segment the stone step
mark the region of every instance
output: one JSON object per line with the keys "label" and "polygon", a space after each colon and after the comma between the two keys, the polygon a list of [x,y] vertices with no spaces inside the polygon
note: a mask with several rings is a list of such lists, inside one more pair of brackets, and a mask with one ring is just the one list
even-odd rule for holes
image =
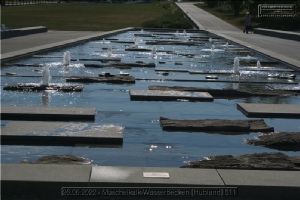
{"label": "stone step", "polygon": [[300,105],[298,104],[264,104],[244,103],[238,103],[237,105],[237,109],[239,110],[248,117],[257,118],[263,117],[266,118],[300,118]]}
{"label": "stone step", "polygon": [[209,93],[205,92],[189,92],[173,91],[153,90],[130,90],[129,95],[130,93],[130,99],[133,101],[206,101],[211,102],[214,100],[212,96]]}
{"label": "stone step", "polygon": [[[118,126],[114,125],[98,125],[94,124],[90,125],[85,123],[76,123],[50,122],[43,122],[39,121],[34,122],[22,121],[9,121],[5,126],[1,128],[1,144],[6,145],[31,145],[40,146],[44,145],[59,146],[88,146],[99,147],[108,145],[112,147],[122,145],[123,141],[123,127]],[[86,127],[83,130],[82,127]]]}
{"label": "stone step", "polygon": [[2,120],[15,120],[38,121],[94,121],[95,119],[96,108],[77,108],[55,107],[36,107],[16,106],[2,106],[1,109],[1,116]]}

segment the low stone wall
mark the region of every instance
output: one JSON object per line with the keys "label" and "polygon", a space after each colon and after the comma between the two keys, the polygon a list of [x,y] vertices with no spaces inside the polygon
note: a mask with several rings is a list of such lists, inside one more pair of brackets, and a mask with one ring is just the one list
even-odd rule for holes
{"label": "low stone wall", "polygon": [[300,41],[300,33],[285,31],[274,30],[268,29],[258,28],[256,28],[252,31],[256,34],[259,34],[268,36],[281,38],[283,39],[287,39],[291,40]]}
{"label": "low stone wall", "polygon": [[23,36],[31,34],[41,33],[46,32],[48,31],[47,27],[41,26],[37,26],[39,27],[29,27],[17,29],[13,29],[5,31],[1,31],[1,40],[3,39],[7,39],[9,38]]}

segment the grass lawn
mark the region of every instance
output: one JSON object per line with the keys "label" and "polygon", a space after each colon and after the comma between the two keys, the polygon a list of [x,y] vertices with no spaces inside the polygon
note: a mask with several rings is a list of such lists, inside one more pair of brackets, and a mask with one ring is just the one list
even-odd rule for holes
{"label": "grass lawn", "polygon": [[142,27],[142,23],[149,20],[157,20],[169,11],[158,4],[151,3],[137,4],[113,4],[91,3],[63,3],[61,4],[28,5],[22,6],[3,6],[1,9],[1,23],[9,27],[16,28],[39,26],[45,26],[50,30],[84,31],[107,31],[130,27]]}

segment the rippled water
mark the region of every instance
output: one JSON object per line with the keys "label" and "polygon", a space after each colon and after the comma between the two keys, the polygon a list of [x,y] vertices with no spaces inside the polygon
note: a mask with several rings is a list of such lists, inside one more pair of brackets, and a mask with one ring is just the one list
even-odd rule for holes
{"label": "rippled water", "polygon": [[[256,60],[265,61],[275,61],[271,58],[251,51],[239,45],[206,32],[196,31],[185,33],[151,31],[152,37],[144,37],[140,35],[135,39],[134,34],[141,34],[141,31],[130,31],[79,45],[45,53],[46,57],[30,57],[15,61],[11,66],[2,67],[1,90],[1,105],[60,107],[95,107],[97,111],[95,122],[86,124],[76,124],[80,127],[99,127],[113,124],[124,128],[123,134],[124,142],[121,148],[58,147],[48,146],[27,146],[1,145],[1,163],[17,163],[24,159],[34,161],[42,156],[54,154],[71,154],[91,159],[93,163],[98,165],[178,167],[187,164],[188,161],[201,159],[206,156],[231,154],[236,155],[263,152],[273,152],[277,150],[243,144],[244,139],[252,139],[260,134],[257,133],[234,135],[211,134],[207,133],[169,132],[162,131],[159,121],[160,116],[177,119],[248,119],[241,112],[236,109],[236,104],[241,102],[248,103],[262,103],[299,104],[299,97],[257,97],[233,99],[216,99],[212,102],[130,101],[129,90],[147,90],[151,85],[200,87],[217,88],[264,88],[268,87],[279,88],[299,88],[299,84],[272,84],[275,79],[269,79],[268,74],[277,73],[288,76],[291,72],[247,71],[250,67],[255,67]],[[117,74],[121,72],[128,73],[138,79],[135,84],[119,85],[115,84],[97,83],[84,84],[84,91],[74,93],[66,93],[49,91],[37,92],[27,92],[3,91],[3,85],[13,83],[40,83],[42,67],[24,66],[16,66],[20,64],[41,64],[49,67],[52,78],[50,83],[65,83],[65,78],[72,75],[93,76],[104,73]],[[154,68],[147,68],[135,67],[131,69],[98,68],[86,68],[83,64],[108,64],[97,61],[82,61],[81,59],[96,59],[102,57],[121,58],[121,62],[130,63],[141,61],[145,63],[156,63],[156,69],[166,68],[171,69],[200,70],[220,70],[229,71],[233,70],[233,61],[235,57],[239,57],[241,74],[240,80],[261,81],[267,81],[271,83],[232,83],[233,76],[228,74],[218,75],[219,80],[229,81],[227,82],[206,81],[205,76],[208,74],[190,74],[186,72],[169,72],[168,76],[163,76],[155,72]],[[203,44],[194,46],[180,45],[156,45],[156,56],[150,51],[145,52],[125,51],[128,47],[136,45],[140,48],[153,49],[153,45],[146,42],[162,40],[177,41],[199,40],[203,36]],[[299,119],[279,119],[265,118],[266,123],[277,131],[299,131],[300,127]],[[70,51],[72,60],[69,67],[63,66],[63,55],[66,51]],[[268,65],[262,63],[262,67],[286,68],[290,67],[282,63]],[[16,73],[16,76],[4,76],[10,72]],[[294,156],[297,152],[283,152]],[[124,41],[133,43],[118,43],[117,41]],[[2,127],[8,122],[2,120]],[[246,51],[242,53],[235,52],[238,50]],[[282,80],[289,83],[294,81]],[[208,39],[212,37],[212,43]],[[214,50],[210,49],[214,44]],[[298,76],[294,82],[299,80]]]}

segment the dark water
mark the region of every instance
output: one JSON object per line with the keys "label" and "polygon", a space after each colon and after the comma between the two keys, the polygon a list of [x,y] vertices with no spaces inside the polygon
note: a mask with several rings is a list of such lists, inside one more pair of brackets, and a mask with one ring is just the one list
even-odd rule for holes
{"label": "dark water", "polygon": [[[195,37],[206,36],[203,44],[194,46],[180,45],[156,45],[156,57],[150,52],[138,52],[124,51],[135,43],[118,43],[111,39],[134,42],[134,34],[143,32],[139,31],[131,31],[117,35],[108,37],[104,40],[91,41],[80,45],[42,54],[48,57],[38,58],[30,57],[15,61],[15,63],[30,64],[38,63],[49,67],[52,78],[50,83],[65,83],[65,77],[72,75],[97,76],[102,73],[118,74],[121,70],[139,79],[135,84],[121,85],[98,83],[84,84],[84,91],[76,93],[66,93],[46,91],[42,92],[27,92],[3,91],[3,85],[11,83],[39,83],[41,79],[41,71],[44,67],[19,66],[13,65],[1,68],[2,76],[9,72],[14,72],[19,77],[1,76],[1,105],[60,107],[95,107],[97,111],[95,123],[88,124],[75,122],[73,126],[108,125],[116,125],[124,127],[124,142],[121,148],[58,147],[48,146],[27,146],[1,145],[1,163],[18,163],[22,160],[34,161],[42,156],[54,154],[71,154],[84,157],[92,160],[93,164],[116,166],[146,166],[177,167],[187,164],[188,161],[201,159],[206,156],[231,154],[236,155],[264,152],[276,152],[277,150],[243,144],[244,139],[252,139],[260,134],[256,133],[233,135],[211,134],[206,133],[168,132],[162,131],[159,121],[160,116],[169,118],[180,119],[247,119],[236,107],[236,103],[262,103],[299,104],[300,97],[257,97],[233,99],[216,99],[212,102],[194,102],[130,101],[129,90],[138,89],[146,90],[152,85],[204,87],[215,88],[265,88],[269,86],[279,88],[285,87],[292,88],[297,88],[300,84],[271,84],[276,79],[267,79],[268,74],[280,73],[286,76],[289,72],[267,72],[245,71],[250,67],[255,67],[254,62],[274,60],[261,54],[250,52],[243,53],[229,52],[230,48],[243,48],[243,47],[205,32],[194,33],[152,32],[153,37],[139,37],[138,47],[152,49],[154,45],[146,45],[147,41],[166,40],[172,41],[177,40],[182,41],[195,40]],[[155,62],[157,68],[164,68],[198,70],[232,70],[234,57],[239,57],[240,61],[241,80],[257,81],[255,80],[270,81],[270,83],[232,83],[232,75],[218,75],[219,80],[225,80],[229,82],[216,82],[170,81],[174,80],[205,80],[205,75],[174,72],[170,72],[168,76],[162,76],[156,73],[153,68],[142,68],[138,67],[123,70],[110,68],[97,69],[84,67],[83,63],[104,64],[96,61],[81,61],[76,59],[93,59],[101,57],[114,57],[121,58],[121,61],[130,63],[140,61],[146,63]],[[300,131],[299,119],[278,119],[266,118],[265,122],[270,126],[274,126],[276,131]],[[64,51],[70,51],[72,60],[69,67],[62,66]],[[288,66],[282,63],[267,65],[262,64],[262,67],[271,67],[288,69]],[[289,155],[295,155],[300,153],[294,152],[283,152]],[[214,51],[211,50],[212,45],[216,45]],[[212,42],[208,41],[209,36],[213,38]],[[2,126],[6,125],[6,121],[2,121]],[[112,48],[111,54],[106,50]],[[62,58],[54,58],[50,56],[59,56]],[[185,56],[192,53],[193,57]],[[289,83],[294,81],[281,80]]]}

